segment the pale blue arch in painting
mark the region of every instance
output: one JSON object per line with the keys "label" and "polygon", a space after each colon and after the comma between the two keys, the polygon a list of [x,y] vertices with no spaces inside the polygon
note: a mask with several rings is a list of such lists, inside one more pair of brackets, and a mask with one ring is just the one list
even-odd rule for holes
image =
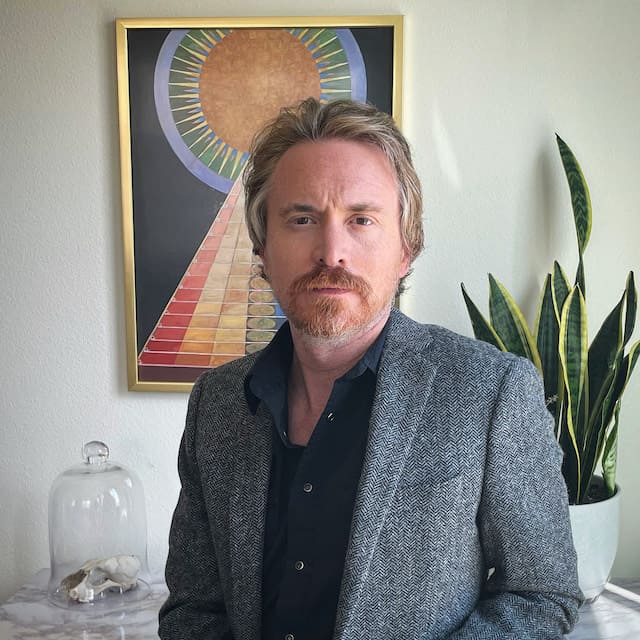
{"label": "pale blue arch in painting", "polygon": [[333,29],[340,41],[347,58],[351,75],[351,99],[358,101],[365,102],[367,97],[367,81],[365,64],[359,47],[350,29]]}
{"label": "pale blue arch in painting", "polygon": [[[154,97],[157,115],[163,132],[172,149],[185,167],[198,179],[213,188],[227,194],[235,182],[220,175],[208,167],[191,151],[182,138],[173,118],[169,96],[169,81],[171,65],[175,53],[188,31],[183,28],[170,31],[161,48],[157,59],[154,76]],[[350,29],[334,29],[347,58],[351,75],[351,98],[355,100],[366,101],[367,82],[364,61],[359,47]],[[197,90],[194,90],[194,102],[198,102]],[[322,74],[322,69],[318,66],[318,73]],[[246,159],[246,151],[242,159]]]}

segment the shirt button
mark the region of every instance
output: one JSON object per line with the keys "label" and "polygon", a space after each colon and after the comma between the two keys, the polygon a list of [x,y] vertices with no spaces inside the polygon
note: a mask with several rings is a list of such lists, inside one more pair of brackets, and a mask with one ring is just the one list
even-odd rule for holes
{"label": "shirt button", "polygon": [[333,412],[331,412],[327,414],[326,419],[329,422],[333,422],[335,417],[335,416]]}
{"label": "shirt button", "polygon": [[298,561],[296,561],[294,566],[297,571],[301,571],[304,567],[304,562],[300,560]]}
{"label": "shirt button", "polygon": [[311,483],[307,482],[303,484],[303,491],[307,493],[308,493],[312,492],[313,488],[313,486]]}
{"label": "shirt button", "polygon": [[295,636],[293,634],[289,633],[288,633],[284,635],[284,640],[295,640]]}

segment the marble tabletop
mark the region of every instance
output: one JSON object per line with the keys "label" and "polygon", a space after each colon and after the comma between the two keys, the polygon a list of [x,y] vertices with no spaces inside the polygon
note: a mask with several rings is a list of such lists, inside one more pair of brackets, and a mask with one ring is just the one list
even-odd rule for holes
{"label": "marble tabletop", "polygon": [[105,612],[82,609],[81,605],[73,609],[60,608],[50,603],[47,598],[47,585],[49,569],[41,570],[11,598],[0,606],[0,640],[146,640],[157,639],[158,611],[167,596],[166,586],[160,582],[152,582],[149,596],[135,604],[135,609],[117,612]]}
{"label": "marble tabletop", "polygon": [[640,640],[640,579],[614,579],[595,602],[583,605],[580,611],[580,619],[573,632],[566,636],[572,640]]}
{"label": "marble tabletop", "polygon": [[[39,572],[10,599],[0,606],[0,640],[151,640],[157,638],[157,612],[168,593],[163,583],[153,583],[148,597],[136,604],[135,610],[122,612],[102,613],[59,608],[49,603],[46,594],[48,569]],[[580,613],[580,621],[574,631],[567,637],[571,640],[639,640],[640,633],[640,579],[632,580],[615,580],[595,602],[584,606]]]}

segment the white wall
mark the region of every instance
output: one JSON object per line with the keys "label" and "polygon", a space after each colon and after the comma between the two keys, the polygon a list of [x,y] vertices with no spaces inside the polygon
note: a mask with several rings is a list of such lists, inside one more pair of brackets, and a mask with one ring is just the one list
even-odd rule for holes
{"label": "white wall", "polygon": [[[178,490],[175,460],[187,399],[184,394],[136,393],[126,391],[122,253],[119,192],[114,17],[262,15],[268,5],[274,15],[319,14],[405,13],[404,130],[413,144],[426,195],[427,245],[402,306],[413,317],[470,333],[458,285],[463,280],[476,299],[486,299],[486,271],[495,272],[532,314],[542,277],[554,257],[573,270],[575,252],[569,202],[554,144],[556,130],[573,146],[590,183],[594,208],[594,231],[586,259],[592,323],[599,322],[620,294],[628,268],[640,268],[640,182],[638,172],[640,141],[639,4],[636,0],[598,1],[325,0],[321,2],[226,0],[4,0],[0,5],[0,76],[3,82],[1,119],[0,230],[0,600],[6,598],[35,571],[48,565],[47,528],[47,492],[57,473],[76,461],[81,442],[94,438],[107,440],[114,458],[139,472],[147,493],[150,565],[157,574],[163,567],[169,521]],[[638,545],[640,475],[635,453],[640,447],[640,376],[635,375],[622,414],[619,481],[623,488],[621,542],[615,574],[640,576]]]}

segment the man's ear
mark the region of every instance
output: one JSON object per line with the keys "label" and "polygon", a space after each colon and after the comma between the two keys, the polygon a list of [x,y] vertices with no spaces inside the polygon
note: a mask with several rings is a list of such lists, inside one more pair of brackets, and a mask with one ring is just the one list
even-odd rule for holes
{"label": "man's ear", "polygon": [[269,281],[265,269],[265,264],[264,253],[265,255],[264,246],[253,250],[254,254],[258,256],[261,260],[262,264],[260,270],[260,274],[265,280]]}
{"label": "man's ear", "polygon": [[400,271],[400,278],[404,277],[409,273],[411,266],[411,262],[410,253],[408,249],[403,246],[402,257]]}

